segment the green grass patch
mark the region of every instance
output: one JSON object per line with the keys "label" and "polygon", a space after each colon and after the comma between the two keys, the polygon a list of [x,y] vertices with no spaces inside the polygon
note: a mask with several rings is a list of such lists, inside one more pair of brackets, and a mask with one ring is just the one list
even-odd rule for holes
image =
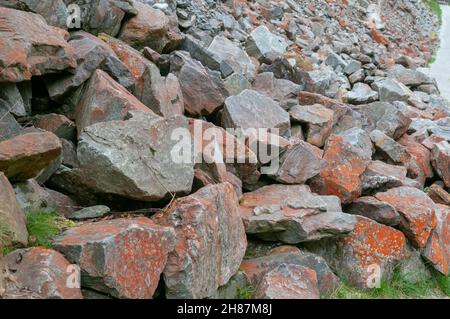
{"label": "green grass patch", "polygon": [[440,22],[441,24],[442,22],[442,9],[440,5],[437,1],[438,0],[422,0],[438,18]]}
{"label": "green grass patch", "polygon": [[450,277],[446,277],[440,274],[434,272],[432,278],[426,278],[413,282],[407,279],[399,272],[395,271],[391,280],[389,281],[382,281],[380,287],[370,290],[358,290],[345,283],[341,284],[332,295],[327,297],[333,299],[409,299],[432,298],[441,298],[446,296],[450,296]]}
{"label": "green grass patch", "polygon": [[60,214],[56,212],[38,211],[40,212],[31,212],[27,214],[27,228],[29,235],[29,246],[35,246],[42,247],[51,248],[51,238],[59,234],[63,231],[69,228],[75,227],[78,224],[65,218]]}
{"label": "green grass patch", "polygon": [[255,289],[253,286],[249,285],[244,285],[246,286],[238,287],[237,290],[237,299],[251,299],[254,293],[255,293]]}

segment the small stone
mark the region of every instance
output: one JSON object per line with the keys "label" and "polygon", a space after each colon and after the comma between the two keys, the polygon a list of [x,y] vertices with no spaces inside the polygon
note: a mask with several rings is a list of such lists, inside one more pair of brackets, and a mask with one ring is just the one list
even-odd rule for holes
{"label": "small stone", "polygon": [[94,206],[85,208],[74,212],[66,217],[70,219],[80,220],[89,219],[99,218],[104,216],[110,213],[110,208],[106,206],[100,205],[96,206]]}

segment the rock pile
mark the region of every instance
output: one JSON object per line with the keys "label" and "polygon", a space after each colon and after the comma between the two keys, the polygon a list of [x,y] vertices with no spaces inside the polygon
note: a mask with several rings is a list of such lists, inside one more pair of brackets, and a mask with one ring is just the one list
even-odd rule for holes
{"label": "rock pile", "polygon": [[[0,247],[11,251],[0,264],[0,298],[11,298],[234,298],[251,286],[254,298],[320,298],[333,292],[343,280],[360,289],[369,289],[374,271],[388,281],[397,265],[413,260],[419,268],[426,261],[445,276],[450,273],[450,104],[440,96],[436,82],[423,70],[437,47],[438,18],[419,0],[354,1],[266,0],[259,1],[103,0],[0,1]],[[52,249],[28,246],[27,218],[41,210],[53,210],[79,223],[52,239]],[[259,151],[267,146],[272,150],[268,155]]]}

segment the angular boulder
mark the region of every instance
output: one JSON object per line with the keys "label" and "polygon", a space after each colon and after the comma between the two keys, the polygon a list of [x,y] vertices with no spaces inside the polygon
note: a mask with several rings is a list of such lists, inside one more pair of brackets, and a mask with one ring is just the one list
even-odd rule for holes
{"label": "angular boulder", "polygon": [[442,179],[446,186],[446,187],[450,187],[450,144],[445,141],[437,144],[433,147],[432,154],[432,164],[437,173]]}
{"label": "angular boulder", "polygon": [[425,259],[429,261],[434,267],[437,270],[447,277],[450,273],[450,209],[448,205],[437,205],[436,213],[437,221],[437,227],[432,232],[427,244],[422,253]]}
{"label": "angular boulder", "polygon": [[279,136],[290,135],[290,123],[289,114],[284,110],[273,100],[253,90],[246,90],[237,96],[228,97],[225,101],[225,105],[222,116],[222,126],[225,128],[241,128],[246,129],[251,128],[274,129],[279,129]]}
{"label": "angular boulder", "polygon": [[52,133],[48,132],[31,132],[14,137],[8,140],[0,142],[0,170],[12,181],[23,181],[35,177],[61,155],[62,146],[58,137]]}
{"label": "angular boulder", "polygon": [[137,12],[137,15],[128,20],[123,24],[118,38],[127,43],[136,49],[140,50],[147,46],[158,52],[170,52],[176,48],[184,38],[173,21],[162,11],[142,2],[133,0],[132,3]]}
{"label": "angular boulder", "polygon": [[261,25],[255,29],[251,32],[249,37],[246,42],[246,50],[249,55],[261,61],[265,60],[272,61],[279,57],[283,56],[288,46],[287,41],[283,37],[272,34],[266,26]]}
{"label": "angular boulder", "polygon": [[379,200],[374,197],[369,196],[365,196],[357,199],[345,209],[346,213],[363,216],[382,224],[390,226],[397,226],[400,222],[400,216],[394,207],[387,203]]}
{"label": "angular boulder", "polygon": [[45,299],[83,299],[79,285],[80,281],[80,275],[72,265],[65,259],[63,255],[56,251],[44,248],[30,248],[26,249],[17,250],[7,255],[5,258],[6,267],[10,273],[14,273],[15,284],[11,287],[7,287],[6,294],[14,294],[18,290],[25,289],[34,293]]}
{"label": "angular boulder", "polygon": [[163,227],[154,223],[149,219],[142,217],[127,219],[117,219],[83,224],[82,226],[70,229],[54,239],[54,248],[59,251],[71,262],[80,266],[83,274],[81,285],[88,288],[120,298],[151,299],[158,285],[161,274],[166,264],[169,252],[173,250],[175,242],[175,235],[173,229],[169,227]]}
{"label": "angular boulder", "polygon": [[123,87],[111,78],[108,74],[101,70],[96,70],[94,74],[86,85],[84,92],[75,112],[78,135],[87,127],[96,123],[117,120],[124,120],[128,115],[129,111],[139,111],[154,114],[148,107],[143,104]]}
{"label": "angular boulder", "polygon": [[1,244],[6,246],[13,245],[20,245],[25,246],[28,241],[28,233],[26,225],[26,217],[17,200],[13,189],[6,176],[0,171],[0,232]]}
{"label": "angular boulder", "polygon": [[307,185],[271,185],[260,188],[256,191],[244,194],[240,201],[240,213],[244,221],[246,232],[266,241],[279,241],[289,244],[297,244],[303,242],[314,241],[347,233],[353,230],[355,221],[353,216],[341,212],[339,200],[337,206],[331,202],[329,196],[319,196],[312,193]]}
{"label": "angular boulder", "polygon": [[0,39],[14,39],[14,41],[3,41],[3,45],[0,48],[0,63],[3,67],[0,76],[0,82],[21,82],[25,80],[30,80],[32,76],[40,76],[49,73],[60,72],[67,69],[73,69],[77,65],[73,49],[69,45],[66,40],[68,33],[64,30],[47,25],[43,17],[37,14],[6,8],[0,6]]}
{"label": "angular boulder", "polygon": [[323,256],[327,261],[331,268],[338,272],[343,280],[360,289],[368,289],[373,288],[372,284],[376,284],[377,275],[380,275],[380,280],[390,280],[394,269],[400,262],[408,257],[407,242],[403,233],[391,227],[379,224],[367,218],[360,216],[356,216],[357,222],[355,230],[348,235],[335,240],[308,246],[309,249]]}
{"label": "angular boulder", "polygon": [[[126,121],[114,121],[98,123],[87,127],[80,136],[78,148],[79,171],[83,177],[83,183],[91,188],[96,192],[106,194],[113,194],[136,200],[147,201],[157,201],[165,198],[175,193],[182,194],[190,192],[194,173],[194,161],[191,153],[192,141],[179,141],[178,131],[189,134],[188,122],[186,118],[179,116],[168,119],[159,118],[147,113],[137,113],[136,117]],[[182,158],[176,158],[178,147],[186,153],[181,154]]]}
{"label": "angular boulder", "polygon": [[397,210],[401,217],[400,228],[415,246],[421,248],[425,247],[426,244],[431,232],[436,226],[436,218],[435,214],[436,206],[434,202],[422,191],[411,187],[399,187],[391,189],[384,193],[379,193],[375,195],[376,198],[391,205]]}
{"label": "angular boulder", "polygon": [[167,298],[204,298],[212,296],[220,286],[225,285],[238,270],[245,253],[247,242],[243,224],[239,214],[239,208],[238,199],[232,185],[228,183],[206,186],[190,196],[178,199],[173,204],[170,210],[162,215],[154,217],[158,224],[174,227],[177,237],[175,249],[169,256],[167,265],[164,271],[164,280]]}
{"label": "angular boulder", "polygon": [[379,96],[377,92],[373,90],[372,90],[370,86],[364,83],[357,83],[353,86],[352,90],[347,93],[346,98],[348,103],[353,104],[364,104],[376,101],[377,100]]}

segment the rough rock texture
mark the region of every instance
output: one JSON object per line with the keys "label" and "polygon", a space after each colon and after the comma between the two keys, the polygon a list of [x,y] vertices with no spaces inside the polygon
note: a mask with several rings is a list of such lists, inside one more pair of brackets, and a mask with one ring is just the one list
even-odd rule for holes
{"label": "rough rock texture", "polygon": [[169,256],[167,265],[164,271],[164,281],[166,288],[166,297],[171,298],[205,298],[213,295],[219,287],[225,285],[238,270],[245,253],[247,242],[243,224],[239,214],[238,198],[231,184],[225,183],[208,186],[189,196],[176,200],[169,211],[154,219],[158,224],[172,226],[175,230],[177,237],[175,249]]}
{"label": "rough rock texture", "polygon": [[4,174],[0,172],[0,229],[2,244],[6,246],[12,244],[26,245],[28,241],[28,234],[26,226],[26,218],[24,213],[16,199],[13,188]]}
{"label": "rough rock texture", "polygon": [[[78,151],[78,156],[83,183],[99,193],[114,194],[137,200],[148,201],[157,201],[167,197],[174,193],[188,193],[191,189],[194,171],[193,156],[186,155],[178,161],[172,158],[172,150],[179,144],[177,132],[180,128],[188,132],[188,123],[186,118],[179,116],[168,119],[162,119],[151,114],[141,113],[137,117],[127,121],[113,121],[94,124],[86,128],[80,136]],[[188,141],[182,145],[190,152],[192,142]]]}
{"label": "rough rock texture", "polygon": [[15,41],[2,41],[3,45],[0,48],[0,64],[2,68],[0,75],[0,82],[20,82],[26,80],[30,80],[32,76],[39,76],[44,74],[58,72],[68,69],[73,69],[77,65],[73,50],[66,41],[67,32],[57,28],[48,25],[42,16],[32,13],[0,7],[0,38],[5,39],[15,39]]}
{"label": "rough rock texture", "polygon": [[346,210],[347,213],[364,216],[377,222],[383,224],[390,226],[397,226],[400,222],[400,216],[394,207],[387,203],[382,201],[380,201],[373,197],[368,196],[366,197],[361,197],[354,201]]}
{"label": "rough rock texture", "polygon": [[59,157],[61,153],[62,146],[59,138],[52,133],[48,132],[31,132],[0,142],[0,169],[11,181],[24,181],[30,178],[36,177],[40,172],[51,164],[51,162]]}
{"label": "rough rock texture", "polygon": [[432,151],[432,162],[433,166],[438,174],[442,179],[447,187],[450,187],[450,144],[447,142],[442,142],[435,145]]}
{"label": "rough rock texture", "polygon": [[370,288],[368,284],[374,283],[370,280],[378,266],[383,279],[389,279],[395,266],[402,260],[409,256],[406,246],[406,238],[401,232],[390,227],[376,223],[376,222],[361,216],[357,216],[357,222],[355,230],[350,234],[339,239],[309,247],[314,251],[325,258],[331,267],[343,278],[356,287],[362,289],[366,289]]}
{"label": "rough rock texture", "polygon": [[376,198],[391,205],[397,210],[401,217],[400,226],[405,235],[411,240],[414,245],[421,248],[425,246],[432,230],[436,227],[436,218],[435,213],[436,207],[434,202],[423,192],[415,188],[407,187],[402,187],[394,188],[384,193],[379,193],[375,195]]}
{"label": "rough rock texture", "polygon": [[[244,194],[240,201],[240,213],[244,221],[247,233],[256,234],[259,238],[270,241],[279,241],[290,244],[296,244],[302,242],[319,240],[323,238],[345,234],[353,230],[355,221],[353,216],[341,212],[339,200],[335,197],[319,196],[312,193],[306,185],[269,185],[252,192]],[[332,204],[331,200],[337,204]]]}
{"label": "rough rock texture", "polygon": [[54,240],[54,248],[62,253],[70,262],[77,263],[82,271],[82,286],[96,290],[120,298],[135,298],[148,299],[152,297],[158,285],[161,274],[166,264],[169,252],[173,251],[175,240],[175,235],[173,229],[157,225],[147,218],[141,217],[129,219],[120,219],[90,223],[68,230]]}
{"label": "rough rock texture", "polygon": [[41,248],[25,249],[17,250],[9,254],[5,257],[5,261],[8,271],[14,274],[15,283],[6,288],[6,295],[14,295],[23,290],[27,290],[39,295],[41,297],[47,299],[83,299],[79,284],[79,273],[76,273],[75,268],[71,268],[71,264],[58,252],[49,249]]}

